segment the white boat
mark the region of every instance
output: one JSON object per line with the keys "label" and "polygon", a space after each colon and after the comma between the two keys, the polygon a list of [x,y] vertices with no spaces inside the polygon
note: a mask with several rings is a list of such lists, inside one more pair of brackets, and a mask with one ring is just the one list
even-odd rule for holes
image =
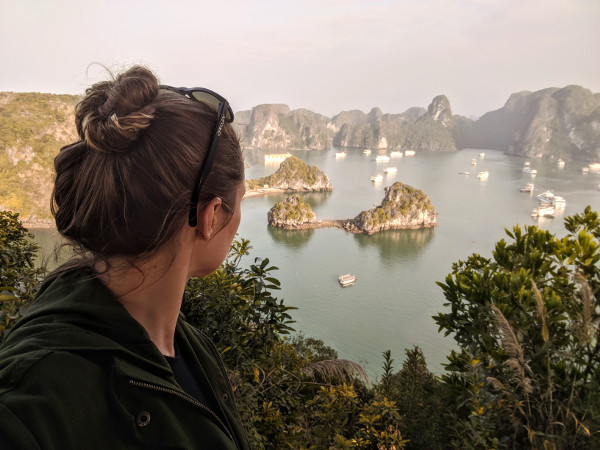
{"label": "white boat", "polygon": [[371,181],[374,182],[381,181],[383,179],[383,175],[379,174],[372,176],[371,177]]}
{"label": "white boat", "polygon": [[338,279],[341,286],[344,287],[352,285],[356,282],[357,278],[355,275],[347,274],[343,274],[345,275],[340,275]]}
{"label": "white boat", "polygon": [[337,157],[335,158],[342,158],[346,156],[348,154],[344,151],[340,152],[336,152],[335,156]]}
{"label": "white boat", "polygon": [[484,152],[480,153],[479,152],[479,157],[482,158],[484,158],[485,154]]}
{"label": "white boat", "polygon": [[477,165],[477,161],[474,157],[471,162],[471,165],[475,166]]}
{"label": "white boat", "polygon": [[289,157],[293,155],[286,153],[283,154],[281,153],[277,154],[265,154],[264,156],[265,162],[281,162],[288,158]]}
{"label": "white boat", "polygon": [[477,176],[479,180],[487,180],[489,176],[489,172],[487,171],[481,171],[483,172],[479,172]]}
{"label": "white boat", "polygon": [[396,158],[404,156],[402,155],[404,154],[400,151],[392,151],[390,155],[392,158]]}
{"label": "white boat", "polygon": [[365,149],[364,151],[363,149],[363,154],[368,155],[369,155],[371,154],[371,150],[369,149]]}
{"label": "white boat", "polygon": [[530,182],[525,186],[525,187],[520,189],[521,192],[525,192],[529,193],[533,191],[534,187],[534,184]]}
{"label": "white boat", "polygon": [[386,155],[380,155],[376,157],[376,162],[388,162],[390,161],[390,157]]}
{"label": "white boat", "polygon": [[564,197],[555,195],[552,203],[555,208],[565,208],[566,206],[566,200]]}
{"label": "white boat", "polygon": [[405,156],[413,156],[415,155],[415,151],[413,150],[406,150],[404,153]]}
{"label": "white boat", "polygon": [[530,166],[530,162],[529,161],[525,161],[524,166],[526,167]]}
{"label": "white boat", "polygon": [[566,162],[561,159],[559,159],[558,162],[558,167],[560,168],[564,168],[565,164],[565,163]]}
{"label": "white boat", "polygon": [[532,174],[530,175],[535,175],[537,174],[537,170],[536,169],[532,169],[529,165],[525,165],[522,170],[525,173]]}
{"label": "white boat", "polygon": [[550,206],[546,206],[542,207],[534,208],[532,212],[532,217],[554,217],[555,210],[554,207]]}
{"label": "white boat", "polygon": [[591,163],[588,165],[589,171],[595,172],[600,171],[600,163]]}
{"label": "white boat", "polygon": [[540,202],[546,202],[551,204],[553,203],[554,195],[550,190],[548,190],[538,195],[537,197]]}
{"label": "white boat", "polygon": [[584,173],[585,173],[585,174],[589,172],[589,167],[587,166],[582,167],[582,173]]}
{"label": "white boat", "polygon": [[397,172],[397,168],[395,167],[388,167],[384,169],[384,172],[387,173],[393,173]]}

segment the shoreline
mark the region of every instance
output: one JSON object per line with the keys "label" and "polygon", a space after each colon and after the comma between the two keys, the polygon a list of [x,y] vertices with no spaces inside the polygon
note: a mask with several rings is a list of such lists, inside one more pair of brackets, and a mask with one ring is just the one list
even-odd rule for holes
{"label": "shoreline", "polygon": [[311,229],[328,228],[337,228],[356,234],[361,234],[372,235],[378,232],[390,230],[409,230],[434,228],[438,226],[437,222],[430,226],[425,225],[421,225],[398,227],[390,227],[370,232],[357,228],[353,223],[353,219],[341,219],[333,220],[324,219],[314,222],[309,222],[296,226],[284,226],[268,224],[271,227],[283,229],[290,231],[298,231]]}

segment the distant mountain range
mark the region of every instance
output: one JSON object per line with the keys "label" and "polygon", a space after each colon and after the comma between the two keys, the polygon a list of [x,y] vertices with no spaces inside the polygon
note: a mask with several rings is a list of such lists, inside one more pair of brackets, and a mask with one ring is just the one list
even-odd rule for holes
{"label": "distant mountain range", "polygon": [[[332,147],[386,149],[392,150],[451,151],[463,148],[499,149],[511,154],[529,157],[551,157],[600,162],[600,95],[580,86],[569,86],[562,88],[550,88],[534,92],[513,93],[502,108],[487,113],[477,120],[453,114],[449,100],[443,95],[436,96],[427,108],[413,107],[400,114],[385,114],[378,108],[374,108],[367,114],[357,110],[341,112],[332,118],[304,109],[291,110],[284,104],[266,104],[236,113],[235,122],[243,147],[270,150],[325,150]],[[12,209],[32,221],[49,219],[49,199],[52,183],[52,161],[60,147],[77,139],[72,114],[80,96],[33,93],[0,92],[0,209]]]}
{"label": "distant mountain range", "polygon": [[317,150],[327,149],[332,146],[383,149],[409,149],[429,151],[449,151],[465,148],[481,148],[502,150],[512,154],[530,157],[558,157],[566,160],[575,159],[600,162],[600,95],[577,85],[563,88],[550,88],[534,92],[521,92],[512,94],[504,106],[498,110],[487,113],[477,120],[452,114],[449,100],[443,94],[435,97],[427,109],[415,107],[398,114],[383,114],[379,108],[374,108],[367,114],[357,110],[342,112],[331,118],[303,109],[291,111],[287,105],[259,105],[248,111],[236,113],[236,121],[245,147],[273,150],[288,149]]}

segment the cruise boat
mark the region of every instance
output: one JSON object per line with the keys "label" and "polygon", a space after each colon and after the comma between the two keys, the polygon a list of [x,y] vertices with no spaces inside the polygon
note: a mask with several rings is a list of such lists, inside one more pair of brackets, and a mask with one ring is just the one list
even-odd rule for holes
{"label": "cruise boat", "polygon": [[550,206],[543,206],[536,208],[533,209],[532,213],[532,217],[554,217],[555,210],[554,207]]}
{"label": "cruise boat", "polygon": [[348,154],[344,151],[340,152],[336,152],[335,156],[337,157],[335,158],[339,158],[344,157]]}
{"label": "cruise boat", "polygon": [[265,162],[281,162],[288,158],[289,157],[293,155],[286,153],[283,154],[281,153],[277,154],[265,154],[264,157]]}
{"label": "cruise boat", "polygon": [[588,166],[589,171],[591,171],[595,172],[600,171],[600,163],[590,163]]}
{"label": "cruise boat", "polygon": [[392,158],[403,157],[403,153],[400,151],[392,151],[390,155]]}
{"label": "cruise boat", "polygon": [[525,165],[522,170],[525,173],[532,174],[530,175],[535,175],[537,174],[537,170],[536,169],[532,169],[529,165]]}
{"label": "cruise boat", "polygon": [[471,165],[475,166],[477,165],[477,161],[474,157],[471,162]]}
{"label": "cruise boat", "polygon": [[566,206],[566,200],[564,197],[555,195],[552,203],[555,208],[565,208]]}
{"label": "cruise boat", "polygon": [[380,181],[383,179],[383,175],[379,174],[372,176],[371,177],[371,181],[375,182]]}
{"label": "cruise boat", "polygon": [[489,176],[489,172],[487,171],[481,171],[483,172],[479,172],[477,176],[479,180],[487,180]]}
{"label": "cruise boat", "polygon": [[525,186],[525,187],[520,189],[521,192],[525,192],[529,193],[533,191],[534,187],[534,184],[530,182]]}
{"label": "cruise boat", "polygon": [[565,163],[566,162],[561,159],[559,159],[558,162],[558,167],[560,168],[564,168],[565,164]]}
{"label": "cruise boat", "polygon": [[484,152],[480,153],[479,152],[479,157],[482,158],[484,158],[485,154]]}
{"label": "cruise boat", "polygon": [[347,274],[343,274],[345,275],[340,275],[338,279],[341,286],[344,287],[352,285],[356,282],[357,278],[355,275]]}
{"label": "cruise boat", "polygon": [[369,155],[371,154],[371,150],[369,149],[365,149],[364,151],[363,149],[363,154],[368,155]]}
{"label": "cruise boat", "polygon": [[395,167],[388,167],[384,169],[384,172],[387,173],[393,173],[397,172],[397,168]]}
{"label": "cruise boat", "polygon": [[376,162],[388,162],[390,161],[390,157],[386,155],[380,155],[376,157]]}
{"label": "cruise boat", "polygon": [[537,197],[540,202],[544,202],[552,204],[553,203],[554,195],[550,190],[548,190],[538,195]]}
{"label": "cruise boat", "polygon": [[415,151],[413,150],[406,150],[404,153],[405,156],[413,156],[415,155]]}

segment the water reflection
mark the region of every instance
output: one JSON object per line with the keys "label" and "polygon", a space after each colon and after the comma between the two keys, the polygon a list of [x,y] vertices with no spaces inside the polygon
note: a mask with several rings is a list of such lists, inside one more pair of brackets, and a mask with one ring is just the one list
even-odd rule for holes
{"label": "water reflection", "polygon": [[318,207],[322,204],[326,202],[331,195],[333,191],[325,191],[321,192],[304,192],[290,193],[288,196],[296,195],[300,197],[314,209]]}
{"label": "water reflection", "polygon": [[36,255],[34,261],[36,266],[39,267],[45,266],[48,271],[53,270],[66,261],[72,256],[72,252],[69,247],[63,246],[64,241],[58,232],[55,228],[40,228],[28,230],[34,235],[33,241],[40,247],[40,251]]}
{"label": "water reflection", "polygon": [[311,238],[315,230],[314,229],[300,230],[287,230],[280,228],[269,226],[267,226],[268,232],[274,243],[280,244],[288,248],[298,249],[306,245]]}
{"label": "water reflection", "polygon": [[419,255],[433,238],[435,231],[432,227],[427,229],[409,230],[388,230],[376,233],[372,235],[357,234],[353,236],[361,247],[374,246],[378,248],[381,258],[386,261],[394,261],[408,257],[413,257]]}

